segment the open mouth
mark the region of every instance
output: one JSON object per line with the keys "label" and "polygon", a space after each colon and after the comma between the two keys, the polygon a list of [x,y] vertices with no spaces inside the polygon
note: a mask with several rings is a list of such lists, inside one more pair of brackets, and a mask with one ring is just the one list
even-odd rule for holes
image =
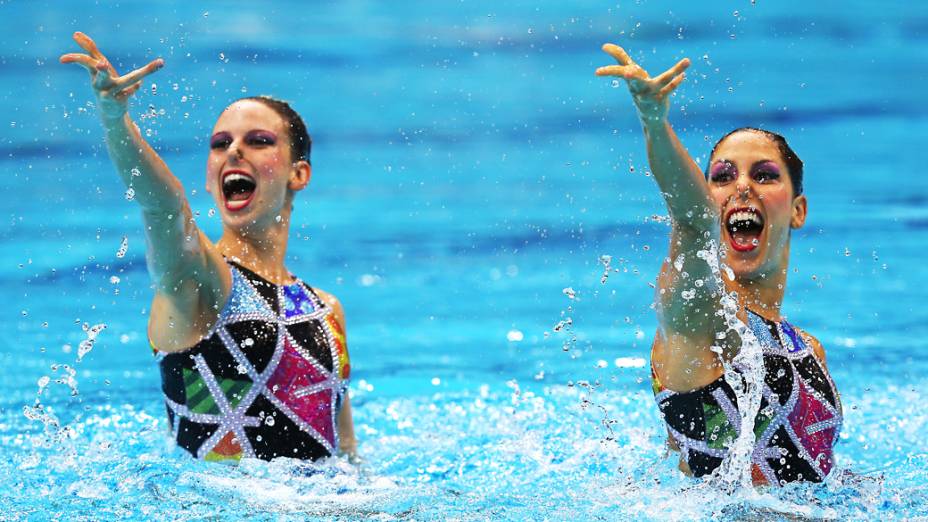
{"label": "open mouth", "polygon": [[222,192],[224,196],[225,204],[226,208],[231,211],[237,211],[243,209],[249,204],[253,197],[256,189],[256,181],[249,175],[240,171],[230,171],[225,174],[222,179]]}
{"label": "open mouth", "polygon": [[753,208],[737,208],[729,211],[726,217],[724,225],[728,233],[732,248],[741,252],[751,251],[757,248],[760,244],[760,236],[762,235],[764,227],[764,219],[762,215]]}

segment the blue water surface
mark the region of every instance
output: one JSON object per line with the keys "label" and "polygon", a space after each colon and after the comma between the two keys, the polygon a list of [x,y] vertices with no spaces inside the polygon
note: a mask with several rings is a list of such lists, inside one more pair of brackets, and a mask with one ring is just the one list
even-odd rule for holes
{"label": "blue water surface", "polygon": [[[922,94],[928,70],[928,8],[917,2],[471,2],[88,2],[0,1],[0,134],[1,197],[0,350],[0,518],[13,520],[342,519],[447,519],[652,520],[818,518],[901,519],[928,515],[928,455],[924,449],[928,398],[928,269],[921,258],[928,239],[928,179],[922,168],[928,113]],[[221,228],[204,188],[207,138],[220,109],[239,96],[269,93],[292,101],[308,122],[314,139],[312,183],[297,199],[287,265],[308,282],[338,295],[346,309],[353,374],[352,403],[363,463],[244,462],[236,468],[194,461],[170,443],[156,368],[145,336],[150,289],[140,215],[109,164],[85,72],[56,62],[76,29],[93,36],[121,72],[159,56],[167,62],[134,101],[135,120],[185,185],[200,226],[216,239]],[[724,493],[677,473],[650,391],[647,359],[655,324],[652,284],[668,243],[663,203],[647,170],[643,139],[626,89],[591,73],[609,60],[598,49],[605,40],[622,44],[653,73],[688,55],[694,63],[673,104],[672,123],[701,163],[717,137],[740,125],[766,126],[787,136],[806,164],[807,226],[794,234],[785,315],[823,341],[846,415],[834,472],[825,484]]]}

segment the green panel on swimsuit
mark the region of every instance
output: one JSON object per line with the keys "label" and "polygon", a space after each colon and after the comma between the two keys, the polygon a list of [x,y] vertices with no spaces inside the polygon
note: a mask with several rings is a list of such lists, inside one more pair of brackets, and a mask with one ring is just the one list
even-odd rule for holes
{"label": "green panel on swimsuit", "polygon": [[755,419],[754,429],[755,437],[759,439],[770,424],[772,420],[772,416],[765,413],[763,407],[758,413]]}
{"label": "green panel on swimsuit", "polygon": [[703,403],[703,408],[706,421],[706,441],[708,446],[713,449],[722,450],[726,450],[737,437],[737,433],[732,424],[727,417],[722,409],[715,405],[711,404]]}
{"label": "green panel on swimsuit", "polygon": [[[209,414],[219,414],[220,410],[199,373],[184,368],[183,375],[188,408],[194,413]],[[231,406],[235,408],[253,384],[248,381],[238,381],[230,379],[220,379],[219,385]]]}

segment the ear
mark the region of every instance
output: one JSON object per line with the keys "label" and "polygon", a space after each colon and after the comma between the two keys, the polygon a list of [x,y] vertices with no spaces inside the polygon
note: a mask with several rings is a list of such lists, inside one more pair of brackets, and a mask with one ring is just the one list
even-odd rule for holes
{"label": "ear", "polygon": [[288,188],[293,191],[299,191],[305,188],[309,183],[311,176],[311,166],[306,160],[300,160],[293,165],[288,183]]}
{"label": "ear", "polygon": [[791,220],[790,225],[792,229],[799,229],[804,225],[807,215],[807,199],[805,195],[800,195],[793,199]]}

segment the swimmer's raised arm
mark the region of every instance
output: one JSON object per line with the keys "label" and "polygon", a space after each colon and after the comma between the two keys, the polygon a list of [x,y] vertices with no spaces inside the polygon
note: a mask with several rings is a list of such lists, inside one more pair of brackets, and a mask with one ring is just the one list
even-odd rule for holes
{"label": "swimmer's raised arm", "polygon": [[[143,78],[163,67],[163,60],[157,59],[138,69],[120,76],[92,39],[83,33],[75,32],[74,39],[88,54],[72,53],[61,55],[60,62],[81,64],[90,74],[110,157],[124,183],[134,191],[134,200],[142,207],[148,245],[147,258],[149,271],[157,289],[150,326],[153,341],[158,342],[158,348],[167,351],[192,345],[215,319],[214,305],[222,303],[230,285],[230,276],[217,250],[196,226],[182,185],[155,151],[144,139],[128,113],[128,99],[141,87]],[[170,325],[170,335],[165,333],[164,325]]]}
{"label": "swimmer's raised arm", "polygon": [[184,199],[183,189],[180,183],[157,154],[141,136],[136,126],[128,114],[128,100],[140,88],[145,77],[163,67],[163,60],[157,59],[144,66],[120,77],[107,58],[101,53],[93,40],[82,33],[76,32],[73,39],[89,54],[73,53],[64,54],[60,58],[60,63],[76,63],[81,65],[90,73],[92,86],[97,99],[99,113],[106,135],[106,140],[111,160],[126,185],[134,188],[136,195],[135,200],[146,210],[180,210]]}
{"label": "swimmer's raised arm", "polygon": [[[668,121],[669,97],[685,78],[684,72],[691,62],[685,58],[658,76],[652,77],[620,47],[607,43],[601,49],[617,60],[618,64],[597,68],[597,76],[618,76],[626,81],[641,120],[646,140],[650,168],[664,198],[670,215],[672,226],[669,257],[662,267],[658,282],[658,296],[660,328],[654,351],[667,350],[667,357],[657,357],[668,362],[663,368],[656,368],[665,386],[671,389],[691,389],[706,384],[718,376],[716,357],[709,349],[715,342],[715,331],[724,331],[722,320],[716,313],[720,306],[715,281],[708,262],[697,258],[697,252],[706,251],[711,241],[717,242],[719,235],[719,210],[712,200],[703,174],[676,135]],[[716,254],[701,257],[714,260]],[[694,368],[711,370],[693,372]],[[701,279],[702,285],[694,284]]]}

